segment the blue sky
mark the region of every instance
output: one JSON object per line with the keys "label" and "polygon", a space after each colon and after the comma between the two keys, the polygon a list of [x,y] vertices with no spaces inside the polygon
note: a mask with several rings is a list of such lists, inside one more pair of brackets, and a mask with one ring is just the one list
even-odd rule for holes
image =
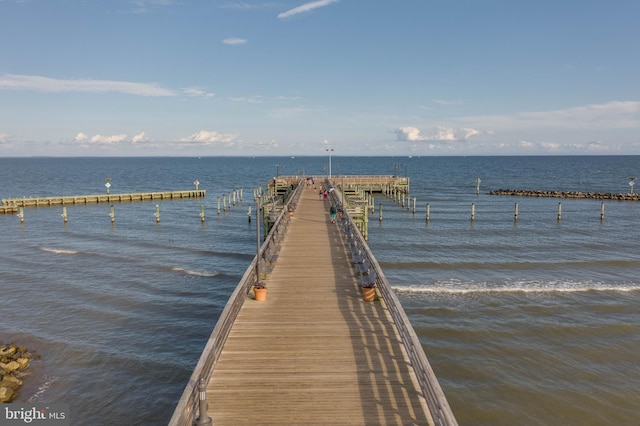
{"label": "blue sky", "polygon": [[308,2],[291,0],[0,0],[0,156],[112,156],[326,155],[326,149],[334,148],[334,155],[495,155],[640,154],[640,2],[636,0],[321,0]]}

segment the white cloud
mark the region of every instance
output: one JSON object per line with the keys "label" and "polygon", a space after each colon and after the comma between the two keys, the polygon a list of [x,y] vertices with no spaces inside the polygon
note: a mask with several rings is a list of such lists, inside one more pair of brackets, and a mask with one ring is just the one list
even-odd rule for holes
{"label": "white cloud", "polygon": [[285,19],[298,14],[303,13],[309,12],[315,9],[327,6],[338,2],[338,0],[320,0],[311,2],[302,5],[289,10],[278,14],[278,18]]}
{"label": "white cloud", "polygon": [[558,150],[560,148],[560,144],[555,142],[541,142],[540,144],[542,148],[552,151]]}
{"label": "white cloud", "polygon": [[246,103],[255,104],[264,102],[262,96],[256,95],[257,96],[247,97],[229,97],[228,99],[234,102]]}
{"label": "white cloud", "polygon": [[242,45],[248,43],[248,40],[240,38],[227,38],[223,40],[222,43],[229,45]]}
{"label": "white cloud", "polygon": [[88,140],[88,136],[86,134],[82,133],[78,133],[74,138],[74,141],[79,142],[83,142]]}
{"label": "white cloud", "polygon": [[228,143],[232,142],[237,138],[238,134],[221,134],[217,132],[213,131],[208,131],[202,130],[196,133],[195,133],[187,138],[180,139],[181,142],[199,142],[204,144],[223,143]]}
{"label": "white cloud", "polygon": [[34,90],[44,92],[77,92],[102,93],[113,92],[134,95],[156,97],[176,96],[178,93],[172,90],[163,88],[154,83],[143,83],[120,81],[81,79],[69,79],[71,80],[48,78],[50,77],[10,74],[4,74],[0,76],[0,89],[15,90]]}
{"label": "white cloud", "polygon": [[409,141],[417,141],[428,140],[420,134],[420,130],[415,127],[402,127],[395,130],[396,135],[398,140]]}
{"label": "white cloud", "polygon": [[596,142],[591,142],[587,144],[587,149],[590,151],[606,151],[610,149],[610,147],[598,141],[594,141]]}
{"label": "white cloud", "polygon": [[142,131],[142,132],[132,137],[131,141],[135,144],[135,143],[144,142],[150,141],[150,139],[146,136],[144,131]]}
{"label": "white cloud", "polygon": [[90,138],[90,142],[98,144],[116,144],[124,141],[128,138],[126,134],[122,134],[107,136],[105,136],[98,134]]}
{"label": "white cloud", "polygon": [[502,130],[520,130],[533,128],[540,129],[549,128],[560,129],[591,130],[596,129],[633,128],[640,127],[640,102],[634,101],[613,101],[601,104],[594,104],[558,110],[530,112],[519,112],[511,115],[477,116],[461,117],[456,121],[468,123],[482,123],[483,126]]}
{"label": "white cloud", "polygon": [[203,89],[195,87],[191,87],[193,88],[188,88],[182,89],[182,93],[188,96],[197,97],[202,97],[211,98],[215,97],[215,94],[207,91]]}
{"label": "white cloud", "polygon": [[628,102],[613,101],[602,104],[594,104],[561,110],[557,110],[538,112],[521,113],[516,115],[516,119],[531,122],[537,124],[542,123],[547,126],[560,127],[575,127],[576,125],[593,127],[603,124],[615,127],[630,127],[637,126],[640,122],[640,102]]}
{"label": "white cloud", "polygon": [[144,13],[148,12],[152,7],[159,6],[168,6],[172,4],[174,0],[133,0],[132,3],[133,7],[132,11],[135,13]]}
{"label": "white cloud", "polygon": [[235,2],[231,2],[219,5],[219,8],[224,9],[232,9],[247,10],[263,8],[269,7],[273,7],[274,3],[269,2],[261,3],[250,3],[234,1]]}
{"label": "white cloud", "polygon": [[456,129],[439,126],[428,134],[423,134],[420,129],[411,126],[396,128],[395,132],[398,140],[414,142],[417,141],[446,141],[450,142],[461,141],[466,141],[473,137],[481,134],[481,132],[475,129],[467,128]]}

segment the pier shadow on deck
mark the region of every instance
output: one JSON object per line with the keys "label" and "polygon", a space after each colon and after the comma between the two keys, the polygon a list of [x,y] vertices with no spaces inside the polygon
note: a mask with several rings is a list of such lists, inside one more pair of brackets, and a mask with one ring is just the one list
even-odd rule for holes
{"label": "pier shadow on deck", "polygon": [[267,280],[268,294],[266,302],[247,300],[241,309],[210,380],[207,391],[208,412],[215,425],[270,424],[363,424],[380,425],[384,424],[423,425],[432,423],[425,401],[421,394],[412,368],[383,301],[364,302],[337,225],[330,223],[327,203],[319,199],[316,191],[305,189],[284,240],[278,261]]}

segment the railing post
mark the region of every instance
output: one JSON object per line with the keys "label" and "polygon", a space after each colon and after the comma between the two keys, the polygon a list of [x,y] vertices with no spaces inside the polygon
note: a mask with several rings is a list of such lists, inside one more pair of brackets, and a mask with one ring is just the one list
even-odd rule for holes
{"label": "railing post", "polygon": [[212,419],[207,415],[207,411],[208,405],[206,401],[206,386],[204,378],[200,378],[198,386],[199,394],[199,416],[195,423],[196,426],[212,425]]}

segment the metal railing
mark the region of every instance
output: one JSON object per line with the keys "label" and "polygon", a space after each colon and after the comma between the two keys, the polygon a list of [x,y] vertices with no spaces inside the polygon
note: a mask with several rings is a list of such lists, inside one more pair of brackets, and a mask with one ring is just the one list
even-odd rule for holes
{"label": "metal railing", "polygon": [[[349,215],[346,209],[343,209],[343,221],[346,222],[353,237],[359,240],[359,244],[372,269],[376,273],[375,285],[390,312],[414,370],[421,390],[436,426],[457,426],[458,424],[438,381],[436,376],[431,367],[421,344],[399,300],[391,288],[380,266],[355,223]],[[336,205],[341,207],[340,198],[333,190],[331,199]],[[344,228],[340,228],[343,233]]]}
{"label": "metal railing", "polygon": [[[229,334],[237,316],[251,288],[256,281],[256,262],[260,261],[258,253],[246,271],[229,299],[214,328],[188,382],[169,422],[169,426],[192,426],[197,416],[199,401],[199,394],[198,385],[201,379],[208,383]],[[277,220],[269,233],[265,238],[260,250],[260,254],[274,237],[280,221],[285,220],[288,213],[288,207],[296,204],[305,186],[300,182],[287,201],[284,208],[280,213]]]}

